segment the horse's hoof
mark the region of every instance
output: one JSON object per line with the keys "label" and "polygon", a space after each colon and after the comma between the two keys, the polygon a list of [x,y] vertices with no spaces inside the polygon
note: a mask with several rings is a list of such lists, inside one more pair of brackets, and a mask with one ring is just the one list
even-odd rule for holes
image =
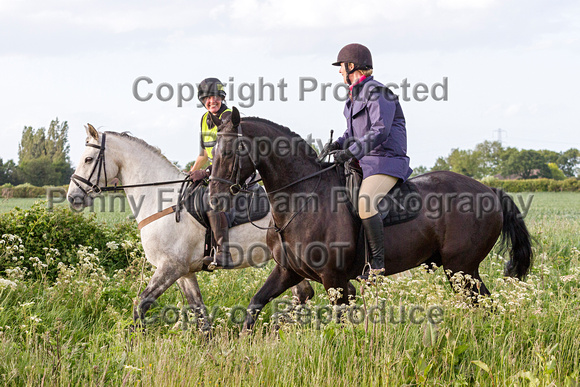
{"label": "horse's hoof", "polygon": [[128,330],[130,334],[139,333],[145,333],[146,331],[144,324],[140,323],[133,323],[128,326]]}
{"label": "horse's hoof", "polygon": [[211,271],[215,270],[217,266],[216,265],[216,264],[212,262],[213,263],[208,264],[207,267],[209,271]]}

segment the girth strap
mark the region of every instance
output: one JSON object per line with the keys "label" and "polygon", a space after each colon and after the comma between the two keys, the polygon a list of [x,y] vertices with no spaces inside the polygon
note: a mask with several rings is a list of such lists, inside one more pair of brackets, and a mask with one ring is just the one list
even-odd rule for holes
{"label": "girth strap", "polygon": [[156,220],[157,220],[165,216],[175,212],[177,208],[177,204],[162,211],[156,213],[144,219],[138,223],[138,229],[141,230],[142,228]]}

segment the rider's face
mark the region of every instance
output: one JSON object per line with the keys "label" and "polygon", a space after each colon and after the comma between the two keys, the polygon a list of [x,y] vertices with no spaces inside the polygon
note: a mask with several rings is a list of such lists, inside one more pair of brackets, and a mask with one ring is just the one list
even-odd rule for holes
{"label": "rider's face", "polygon": [[213,114],[217,113],[221,107],[222,102],[222,98],[219,96],[210,96],[205,99],[204,104],[207,110]]}
{"label": "rider's face", "polygon": [[347,77],[347,72],[345,68],[345,62],[341,63],[339,70],[339,72],[343,77],[343,82],[346,84],[348,84]]}

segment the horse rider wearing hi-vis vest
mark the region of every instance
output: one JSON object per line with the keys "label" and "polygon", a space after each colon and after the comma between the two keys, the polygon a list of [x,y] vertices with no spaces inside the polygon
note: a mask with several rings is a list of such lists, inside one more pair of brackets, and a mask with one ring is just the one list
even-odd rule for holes
{"label": "horse rider wearing hi-vis vest", "polygon": [[[212,119],[211,115],[213,115],[223,122],[231,117],[231,111],[226,105],[224,101],[226,94],[223,85],[219,79],[215,78],[207,78],[200,83],[198,89],[198,99],[208,111],[202,116],[201,123],[201,136],[200,140],[201,148],[200,153],[197,158],[189,173],[192,181],[196,182],[210,176],[210,169],[203,169],[209,163],[210,167],[214,156],[212,152],[217,140],[217,127]],[[228,233],[229,229],[228,220],[225,212],[218,212],[208,209],[207,213],[212,231],[217,245],[216,255],[214,261],[219,268],[227,268],[232,266],[232,257],[229,250],[228,243],[229,242]],[[206,261],[209,257],[204,258]]]}

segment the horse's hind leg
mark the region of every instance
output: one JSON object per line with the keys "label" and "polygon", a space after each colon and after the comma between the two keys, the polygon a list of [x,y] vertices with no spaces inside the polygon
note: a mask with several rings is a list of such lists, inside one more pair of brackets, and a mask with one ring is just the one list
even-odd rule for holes
{"label": "horse's hind leg", "polygon": [[255,322],[258,315],[265,305],[291,287],[296,285],[305,279],[290,269],[284,268],[277,264],[269,276],[264,284],[252,298],[248,307],[243,329],[244,331],[251,330]]}
{"label": "horse's hind leg", "polygon": [[187,275],[183,276],[176,281],[184,294],[188,304],[188,308],[193,311],[196,317],[198,325],[202,331],[208,331],[211,327],[211,323],[208,318],[206,308],[204,304],[195,273],[188,273]]}
{"label": "horse's hind leg", "polygon": [[314,291],[311,285],[307,280],[303,280],[298,284],[291,288],[292,292],[294,298],[297,299],[300,304],[305,304],[307,300],[312,299],[314,295]]}
{"label": "horse's hind leg", "polygon": [[479,274],[479,270],[477,268],[473,274],[473,278],[477,281],[472,289],[472,291],[476,292],[481,295],[486,296],[487,296],[491,295],[490,291],[489,291],[481,278]]}
{"label": "horse's hind leg", "polygon": [[177,268],[166,265],[167,266],[161,266],[157,268],[147,286],[140,296],[140,304],[134,308],[134,321],[141,319],[142,323],[146,313],[161,294],[162,294],[185,273],[175,269]]}

